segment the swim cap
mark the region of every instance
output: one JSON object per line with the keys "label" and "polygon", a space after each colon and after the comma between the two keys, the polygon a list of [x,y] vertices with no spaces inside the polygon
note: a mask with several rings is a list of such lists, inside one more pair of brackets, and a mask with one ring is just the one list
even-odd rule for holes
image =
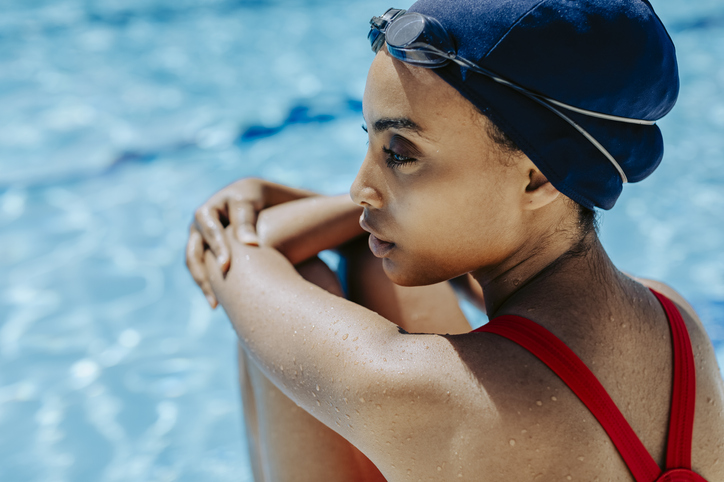
{"label": "swim cap", "polygon": [[[530,91],[582,109],[622,117],[655,121],[670,111],[678,96],[679,84],[675,48],[662,23],[647,0],[419,0],[408,10],[434,17],[451,34],[457,45],[457,54]],[[622,191],[623,179],[612,163],[585,137],[568,123],[545,107],[513,89],[451,61],[433,71],[457,90],[512,139],[560,192],[585,207],[611,209]],[[629,124],[566,111],[567,116],[591,134],[617,161],[629,182],[640,182],[655,170],[663,157],[663,140],[658,126]]]}

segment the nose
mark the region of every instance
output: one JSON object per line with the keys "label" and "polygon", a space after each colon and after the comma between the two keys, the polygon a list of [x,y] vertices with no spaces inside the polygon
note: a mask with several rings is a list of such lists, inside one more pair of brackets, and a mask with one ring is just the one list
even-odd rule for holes
{"label": "nose", "polygon": [[355,203],[363,207],[370,207],[380,209],[383,205],[383,199],[378,188],[379,167],[374,165],[368,154],[363,162],[353,183],[350,189],[350,196]]}

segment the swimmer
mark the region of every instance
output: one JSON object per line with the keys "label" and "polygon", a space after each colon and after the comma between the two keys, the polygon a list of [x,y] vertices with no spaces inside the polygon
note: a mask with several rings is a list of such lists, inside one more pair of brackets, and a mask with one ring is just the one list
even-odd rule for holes
{"label": "swimmer", "polygon": [[[420,0],[407,11],[391,9],[373,20],[369,38],[376,55],[369,71],[362,108],[370,146],[348,196],[328,197],[258,179],[241,179],[215,195],[197,211],[187,247],[187,265],[212,306],[222,305],[239,337],[240,380],[253,472],[256,481],[566,481],[724,481],[724,387],[711,343],[693,309],[677,292],[662,283],[628,276],[613,265],[597,237],[594,209],[612,209],[625,183],[642,181],[659,165],[664,146],[656,122],[672,108],[679,89],[674,47],[648,1],[518,1]],[[473,333],[459,308],[455,288],[487,312],[491,322]],[[343,260],[339,278],[315,256],[324,249],[337,249]]]}

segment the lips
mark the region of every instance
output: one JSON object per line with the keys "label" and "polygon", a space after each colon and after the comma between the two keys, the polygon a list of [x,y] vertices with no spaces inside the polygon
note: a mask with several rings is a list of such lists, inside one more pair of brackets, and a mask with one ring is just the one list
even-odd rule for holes
{"label": "lips", "polygon": [[395,247],[394,243],[380,239],[366,221],[363,214],[360,218],[359,222],[362,229],[370,233],[369,242],[369,248],[375,257],[382,258],[388,255]]}

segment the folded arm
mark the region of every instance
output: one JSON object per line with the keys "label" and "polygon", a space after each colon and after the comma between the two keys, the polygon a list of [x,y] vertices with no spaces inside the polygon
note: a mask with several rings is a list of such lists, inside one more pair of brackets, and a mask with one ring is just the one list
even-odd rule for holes
{"label": "folded arm", "polygon": [[[373,435],[395,422],[409,424],[421,432],[442,432],[458,425],[449,423],[469,405],[470,398],[456,410],[450,399],[450,392],[478,395],[479,387],[470,379],[468,369],[460,362],[459,355],[445,336],[405,334],[394,324],[376,313],[325,291],[301,278],[288,260],[272,249],[245,246],[232,239],[230,244],[232,256],[231,268],[224,279],[213,256],[207,255],[212,286],[234,327],[245,350],[270,380],[299,405],[368,454],[379,445]],[[423,420],[432,406],[446,406],[445,424],[438,426],[439,416]]]}
{"label": "folded arm", "polygon": [[293,264],[297,264],[327,249],[335,248],[363,234],[363,230],[359,227],[359,218],[362,212],[362,208],[354,204],[347,194],[333,197],[321,196],[305,198],[266,209],[261,212],[257,224],[257,230],[260,246],[275,248]]}
{"label": "folded arm", "polygon": [[[313,192],[273,183],[260,179],[246,178],[235,182],[216,193],[197,209],[190,230],[186,253],[186,262],[192,276],[204,293],[212,308],[216,307],[217,301],[209,282],[207,269],[204,257],[207,249],[214,255],[223,272],[228,271],[230,264],[228,241],[230,236],[245,244],[252,245],[264,244],[278,249],[297,263],[312,256],[325,249],[332,248],[349,240],[361,233],[358,223],[361,208],[355,206],[347,196],[329,197],[321,196]],[[262,240],[257,232],[258,224],[261,229]],[[226,230],[227,225],[233,229]]]}

